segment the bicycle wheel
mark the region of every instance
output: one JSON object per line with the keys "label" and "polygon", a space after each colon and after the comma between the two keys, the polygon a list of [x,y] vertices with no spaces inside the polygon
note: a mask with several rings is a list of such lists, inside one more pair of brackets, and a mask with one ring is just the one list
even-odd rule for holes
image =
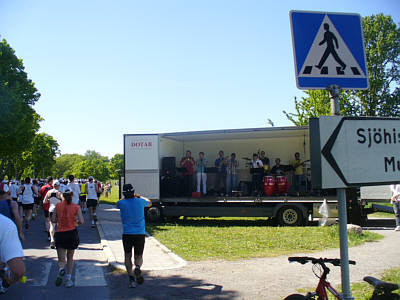
{"label": "bicycle wheel", "polygon": [[303,295],[299,294],[294,294],[290,295],[283,299],[286,300],[304,300],[308,299]]}

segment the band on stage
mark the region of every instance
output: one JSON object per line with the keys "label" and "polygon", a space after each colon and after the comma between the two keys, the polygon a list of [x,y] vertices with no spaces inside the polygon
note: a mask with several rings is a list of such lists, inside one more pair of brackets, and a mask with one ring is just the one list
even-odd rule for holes
{"label": "band on stage", "polygon": [[[292,194],[298,195],[307,189],[306,179],[304,175],[303,167],[307,161],[301,160],[299,151],[295,153],[293,159],[290,159],[288,164],[282,164],[280,158],[276,158],[273,166],[263,150],[253,154],[251,158],[247,157],[241,157],[245,164],[241,170],[248,167],[251,177],[251,181],[242,180],[238,182],[239,161],[234,152],[226,157],[224,151],[219,151],[217,159],[213,162],[208,161],[204,152],[199,152],[197,158],[193,157],[191,151],[187,150],[185,155],[179,162],[178,173],[180,171],[179,192],[174,193],[182,196],[195,197],[204,196],[208,194],[220,196],[231,196],[236,193],[245,194],[255,196],[277,196],[286,195],[290,192]],[[171,172],[164,173],[162,180],[166,178],[172,182]],[[207,184],[211,182],[211,189]]]}

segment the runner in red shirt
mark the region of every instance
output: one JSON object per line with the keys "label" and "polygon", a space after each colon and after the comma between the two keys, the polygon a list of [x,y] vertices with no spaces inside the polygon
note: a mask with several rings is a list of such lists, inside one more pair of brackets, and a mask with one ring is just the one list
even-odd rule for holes
{"label": "runner in red shirt", "polygon": [[45,228],[48,235],[48,241],[50,241],[51,240],[49,231],[50,227],[50,218],[49,211],[50,203],[44,203],[43,201],[46,195],[49,190],[53,189],[53,179],[50,175],[46,180],[47,184],[41,187],[40,194],[41,199],[43,204],[43,208],[45,220]]}

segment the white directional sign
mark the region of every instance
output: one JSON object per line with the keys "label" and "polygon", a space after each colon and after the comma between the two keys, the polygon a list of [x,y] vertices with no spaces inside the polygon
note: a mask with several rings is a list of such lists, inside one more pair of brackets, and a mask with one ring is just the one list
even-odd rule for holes
{"label": "white directional sign", "polygon": [[400,182],[400,118],[386,118],[364,117],[359,118],[351,117],[326,116],[318,119],[310,119],[311,157],[313,185],[320,188],[341,188],[353,186],[376,185]]}
{"label": "white directional sign", "polygon": [[298,88],[303,89],[326,89],[329,85],[336,84],[342,88],[361,89],[368,89],[368,75],[367,71],[360,15],[355,14],[291,11],[290,16],[295,64],[296,80]]}

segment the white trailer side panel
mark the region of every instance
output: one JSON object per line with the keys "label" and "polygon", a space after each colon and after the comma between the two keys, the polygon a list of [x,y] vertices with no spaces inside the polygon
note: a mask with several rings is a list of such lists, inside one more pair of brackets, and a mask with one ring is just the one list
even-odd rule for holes
{"label": "white trailer side panel", "polygon": [[136,192],[149,198],[154,199],[159,199],[160,195],[159,180],[159,135],[124,135],[125,177],[125,183],[131,183],[134,187]]}

